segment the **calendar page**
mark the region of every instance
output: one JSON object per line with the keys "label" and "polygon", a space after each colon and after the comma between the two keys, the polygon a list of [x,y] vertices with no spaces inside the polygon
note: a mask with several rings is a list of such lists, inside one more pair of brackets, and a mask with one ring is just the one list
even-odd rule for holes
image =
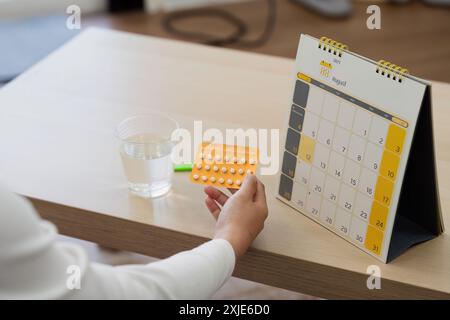
{"label": "calendar page", "polygon": [[341,53],[321,47],[321,41],[302,34],[296,60],[293,92],[289,102],[289,114],[283,149],[283,158],[279,184],[279,198],[294,208],[380,260],[386,261],[405,169],[418,116],[426,85],[412,77],[402,77],[380,73],[375,62],[346,51]]}

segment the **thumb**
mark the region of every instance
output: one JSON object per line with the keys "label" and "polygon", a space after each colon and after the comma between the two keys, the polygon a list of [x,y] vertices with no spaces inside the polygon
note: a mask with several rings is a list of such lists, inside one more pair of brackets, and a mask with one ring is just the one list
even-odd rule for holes
{"label": "thumb", "polygon": [[246,197],[252,199],[253,199],[254,196],[257,190],[257,179],[255,175],[251,174],[247,174],[240,189],[239,190],[236,194],[242,197]]}

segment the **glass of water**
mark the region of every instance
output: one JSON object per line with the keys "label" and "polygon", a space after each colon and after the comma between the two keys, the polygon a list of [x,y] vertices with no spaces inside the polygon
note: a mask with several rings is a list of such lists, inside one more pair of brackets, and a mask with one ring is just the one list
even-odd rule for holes
{"label": "glass of water", "polygon": [[117,127],[117,135],[120,141],[120,154],[125,175],[128,181],[130,191],[133,193],[142,197],[152,198],[164,195],[170,190],[173,171],[173,167],[171,155],[174,144],[171,140],[171,136],[174,131],[178,129],[178,123],[174,120],[165,115],[158,113],[148,113],[148,114],[132,116],[123,120]]}

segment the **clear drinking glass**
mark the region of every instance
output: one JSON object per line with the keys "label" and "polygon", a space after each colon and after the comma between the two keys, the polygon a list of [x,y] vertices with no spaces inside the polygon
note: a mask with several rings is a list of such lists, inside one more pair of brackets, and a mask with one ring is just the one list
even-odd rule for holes
{"label": "clear drinking glass", "polygon": [[172,150],[174,145],[171,139],[172,132],[178,129],[178,123],[174,120],[165,115],[158,113],[151,113],[147,114],[134,116],[124,119],[117,127],[117,135],[120,141],[120,151],[124,172],[129,184],[129,189],[133,193],[143,197],[152,198],[166,194],[171,189],[171,180],[173,172],[173,165],[171,159]]}

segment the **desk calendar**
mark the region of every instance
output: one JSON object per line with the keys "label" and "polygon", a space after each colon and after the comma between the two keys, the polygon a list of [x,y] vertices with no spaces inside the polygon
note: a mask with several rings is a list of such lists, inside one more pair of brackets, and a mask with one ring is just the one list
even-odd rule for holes
{"label": "desk calendar", "polygon": [[327,38],[316,39],[302,34],[298,50],[292,92],[289,102],[288,117],[284,136],[283,155],[278,191],[279,199],[371,255],[385,262],[389,262],[410,247],[439,235],[443,230],[437,183],[431,111],[431,86],[422,80],[408,75],[407,70],[383,60],[376,62],[348,51],[346,46]]}

